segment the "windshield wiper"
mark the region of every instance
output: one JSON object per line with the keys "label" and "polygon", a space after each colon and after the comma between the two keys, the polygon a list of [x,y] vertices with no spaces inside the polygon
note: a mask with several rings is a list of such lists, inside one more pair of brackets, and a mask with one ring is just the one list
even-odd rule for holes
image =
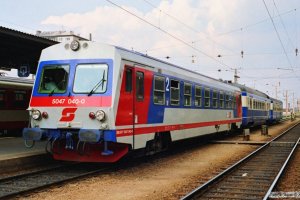
{"label": "windshield wiper", "polygon": [[103,89],[105,80],[106,82],[105,77],[105,71],[104,71],[102,79],[96,84],[88,94],[87,96],[91,96],[98,88],[101,84],[102,86],[102,91]]}
{"label": "windshield wiper", "polygon": [[64,79],[62,80],[57,84],[56,85],[54,89],[49,93],[49,96],[52,96],[54,94],[55,90],[57,90],[60,84],[61,85],[65,80]]}
{"label": "windshield wiper", "polygon": [[49,97],[53,95],[55,90],[57,89],[57,85],[49,94],[48,97],[49,95]]}

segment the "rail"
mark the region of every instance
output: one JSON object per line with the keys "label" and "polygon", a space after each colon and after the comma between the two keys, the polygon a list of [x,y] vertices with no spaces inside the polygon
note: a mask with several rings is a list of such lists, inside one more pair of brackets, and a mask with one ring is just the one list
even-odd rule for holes
{"label": "rail", "polygon": [[[298,123],[293,126],[275,138],[258,149],[236,163],[228,168],[224,171],[199,187],[194,190],[182,198],[182,200],[193,199],[205,199],[205,195],[209,199],[222,199],[226,198],[247,199],[261,199],[270,194],[274,186],[282,173],[290,158],[295,148],[299,142],[299,133],[292,130],[300,124]],[[285,149],[281,152],[275,151],[275,155],[274,161],[268,160],[269,164],[273,163],[273,167],[274,165],[280,169],[275,169],[277,176],[274,179],[274,171],[270,172],[267,165],[265,166],[261,166],[263,162],[267,159],[272,159],[272,153],[267,150],[271,151],[278,150],[277,146],[282,146],[281,149]],[[261,185],[269,184],[271,186],[266,189],[258,188],[262,186],[260,186],[256,189],[255,188],[250,192],[252,197],[249,197],[249,195],[243,195],[248,189],[247,187],[251,188],[251,186],[256,187],[259,185],[256,179],[260,179],[259,178],[263,179]],[[287,135],[292,132],[297,139],[291,142],[291,138],[287,137]],[[264,157],[258,158],[254,161],[255,156],[257,158],[260,153],[262,156],[264,151],[265,153]],[[239,187],[238,182],[241,177],[246,177],[239,183],[241,184]],[[273,178],[271,184],[269,180],[271,176]],[[278,159],[282,159],[285,157],[283,165],[282,161]],[[283,148],[284,146],[291,147],[286,149]],[[259,195],[254,194],[256,190]],[[288,157],[285,155],[289,151]],[[221,185],[223,181],[226,185]],[[281,167],[277,166],[279,162]],[[284,142],[276,142],[282,140]],[[253,173],[256,169],[257,173]],[[258,170],[262,170],[260,174]],[[235,175],[235,172],[240,173]],[[233,178],[229,179],[231,175]],[[244,180],[248,178],[247,182]],[[275,157],[278,157],[277,161]],[[251,173],[253,176],[251,179]],[[232,184],[234,186],[229,186]],[[260,193],[264,193],[263,195]]]}
{"label": "rail", "polygon": [[0,199],[4,199],[32,191],[39,189],[45,188],[49,186],[62,183],[83,177],[97,173],[112,169],[108,167],[99,167],[99,165],[75,164],[70,165],[66,165],[44,170],[17,175],[0,179]]}

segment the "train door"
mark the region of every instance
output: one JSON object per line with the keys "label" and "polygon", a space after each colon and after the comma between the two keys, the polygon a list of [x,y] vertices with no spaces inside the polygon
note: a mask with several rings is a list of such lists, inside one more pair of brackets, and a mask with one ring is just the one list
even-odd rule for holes
{"label": "train door", "polygon": [[237,105],[236,103],[237,109],[237,117],[240,118],[242,117],[242,104],[241,100],[242,102],[241,98],[241,94],[240,93],[236,93],[236,101]]}
{"label": "train door", "polygon": [[[136,145],[135,135],[140,133],[142,129],[137,129],[136,126],[138,124],[145,124],[147,123],[149,99],[150,99],[150,85],[151,80],[148,78],[148,85],[145,90],[145,78],[149,72],[145,69],[134,66],[125,66],[124,76],[124,83],[122,84],[120,100],[119,104],[119,108],[118,110],[122,112],[117,114],[117,118],[116,125],[127,125],[128,129],[127,133],[128,132],[132,133],[132,138],[133,150]],[[145,95],[146,91],[149,95]]]}
{"label": "train door", "polygon": [[139,135],[145,133],[145,131],[143,128],[148,122],[148,118],[150,99],[152,80],[153,75],[152,72],[144,68],[137,66],[134,69],[133,78],[134,87],[133,85],[134,92],[133,93],[133,98],[134,106],[133,104],[134,121],[133,126],[134,132],[134,136],[133,138],[135,147],[138,148],[144,147],[145,144],[140,140],[136,140],[136,135]]}

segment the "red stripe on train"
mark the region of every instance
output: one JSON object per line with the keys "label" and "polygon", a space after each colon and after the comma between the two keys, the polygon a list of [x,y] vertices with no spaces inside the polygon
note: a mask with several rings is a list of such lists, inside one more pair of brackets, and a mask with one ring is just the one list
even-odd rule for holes
{"label": "red stripe on train", "polygon": [[112,98],[111,96],[89,96],[91,97],[85,96],[65,97],[57,97],[59,96],[51,97],[34,97],[34,95],[31,99],[30,104],[31,107],[66,107],[70,106],[75,107],[109,107],[111,106]]}
{"label": "red stripe on train", "polygon": [[[201,122],[197,123],[185,124],[167,125],[163,126],[147,127],[143,127],[135,128],[134,135],[139,135],[144,134],[157,132],[161,132],[170,131],[187,129],[204,127],[211,126],[219,125],[224,124],[230,124],[232,123],[241,122],[241,119],[234,119],[230,120],[213,121],[209,122]],[[121,129],[116,131],[117,137],[132,136],[133,134],[133,130],[131,129]]]}

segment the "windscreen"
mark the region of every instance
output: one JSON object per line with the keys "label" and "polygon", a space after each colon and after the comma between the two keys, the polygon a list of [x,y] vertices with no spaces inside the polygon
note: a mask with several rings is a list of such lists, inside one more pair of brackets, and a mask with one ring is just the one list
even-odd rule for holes
{"label": "windscreen", "polygon": [[98,93],[104,93],[106,90],[107,86],[107,82],[108,66],[105,64],[81,64],[77,65],[76,70],[73,88],[73,92],[76,93],[85,93],[89,94]]}
{"label": "windscreen", "polygon": [[48,65],[44,66],[42,71],[42,75],[39,86],[39,93],[47,93],[51,94],[56,93],[65,93],[66,91],[68,81],[69,73],[69,65]]}

